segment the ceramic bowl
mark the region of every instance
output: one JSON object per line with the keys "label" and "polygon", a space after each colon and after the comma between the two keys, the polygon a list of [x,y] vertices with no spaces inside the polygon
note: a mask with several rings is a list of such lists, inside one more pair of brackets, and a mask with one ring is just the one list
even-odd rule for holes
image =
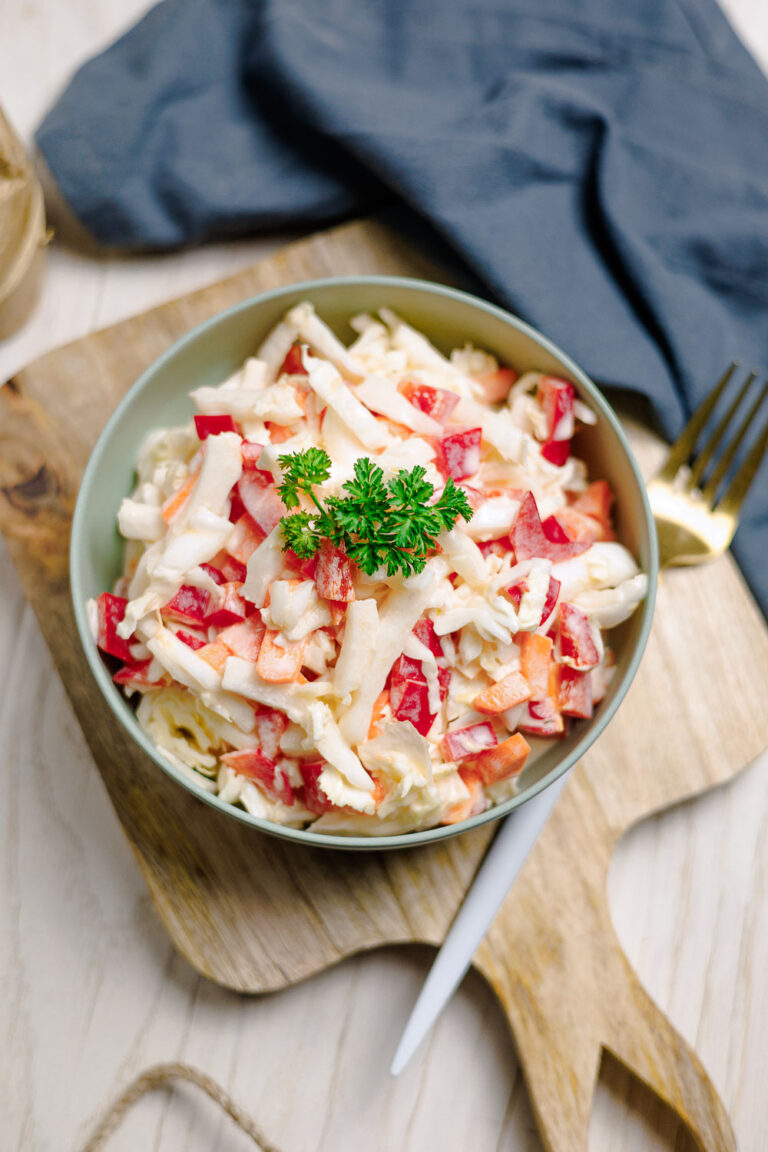
{"label": "ceramic bowl", "polygon": [[[111,416],[95,447],[83,477],[74,516],[71,549],[71,586],[78,629],[94,679],[120,723],[160,769],[204,802],[255,828],[301,844],[361,850],[407,847],[442,840],[507,815],[553,783],[579,759],[602,732],[621,703],[636,671],[650,630],[657,573],[656,536],[642,478],[621,426],[604,396],[579,367],[545,337],[509,313],[478,298],[437,284],[402,278],[374,276],[320,280],[296,284],[248,299],[200,325],[172,346],[137,381]],[[139,726],[132,706],[115,684],[92,639],[86,619],[85,601],[112,587],[122,568],[123,542],[118,534],[116,517],[120,501],[134,486],[134,463],[141,440],[149,430],[183,422],[192,416],[191,388],[218,384],[237,369],[286,310],[302,300],[310,300],[324,320],[347,342],[354,337],[346,322],[350,316],[386,305],[423,332],[444,352],[468,341],[491,352],[520,372],[534,369],[568,377],[597,416],[597,423],[578,432],[576,453],[587,461],[590,477],[607,479],[615,492],[617,537],[629,548],[650,580],[648,595],[631,618],[610,633],[617,671],[607,694],[590,721],[576,721],[566,738],[556,741],[521,774],[516,796],[460,824],[409,833],[372,837],[328,835],[283,827],[256,817],[205,791],[164,758]]]}

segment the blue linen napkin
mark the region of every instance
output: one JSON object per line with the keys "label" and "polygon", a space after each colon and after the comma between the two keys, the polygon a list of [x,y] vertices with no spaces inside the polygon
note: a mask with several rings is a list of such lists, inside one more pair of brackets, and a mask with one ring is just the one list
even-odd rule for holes
{"label": "blue linen napkin", "polygon": [[[217,236],[299,223],[323,223],[391,201],[404,204],[447,242],[493,296],[555,340],[602,385],[647,395],[666,435],[674,436],[732,357],[768,370],[768,82],[711,0],[323,0],[165,0],[108,50],[82,68],[40,126],[37,141],[66,200],[98,242],[125,249],[168,248]],[[747,500],[733,549],[763,610],[768,615],[768,460]]]}

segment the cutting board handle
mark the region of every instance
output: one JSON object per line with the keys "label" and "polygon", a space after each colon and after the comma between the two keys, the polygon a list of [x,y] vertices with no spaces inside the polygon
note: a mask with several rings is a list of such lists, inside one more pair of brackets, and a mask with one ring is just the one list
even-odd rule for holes
{"label": "cutting board handle", "polygon": [[607,1050],[673,1109],[699,1142],[702,1152],[736,1152],[736,1142],[726,1111],[701,1062],[639,982],[617,939],[608,911],[606,885],[610,856],[610,827],[585,769],[577,768],[474,960],[496,991],[511,1025],[543,1143],[548,1152],[587,1152],[590,1113],[603,1050]]}
{"label": "cutting board handle", "polygon": [[[620,953],[626,968],[625,1002],[621,1011],[614,1017],[617,1027],[605,1046],[624,1066],[668,1104],[690,1130],[703,1152],[737,1152],[737,1142],[726,1110],[701,1061],[644,989],[616,941],[614,946]],[[631,1013],[631,1017],[624,1018],[624,1011]]]}

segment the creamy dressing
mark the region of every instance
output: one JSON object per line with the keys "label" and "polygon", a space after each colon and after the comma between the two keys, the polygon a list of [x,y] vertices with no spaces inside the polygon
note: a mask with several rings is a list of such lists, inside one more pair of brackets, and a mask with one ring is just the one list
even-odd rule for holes
{"label": "creamy dressing", "polygon": [[[597,539],[570,560],[536,555],[516,563],[512,543],[524,495],[532,492],[542,521],[587,492],[586,466],[573,454],[560,466],[542,457],[541,442],[568,440],[579,423],[594,422],[592,411],[578,399],[552,429],[536,393],[542,375],[528,372],[511,386],[506,402],[484,404],[482,383],[500,370],[493,355],[467,345],[446,356],[390,310],[351,319],[357,338],[348,349],[307,303],[293,307],[240,369],[217,387],[200,387],[190,394],[202,424],[149,432],[139,454],[137,489],[121,503],[117,526],[129,542],[120,584],[129,601],[114,635],[129,643],[136,679],[126,672],[126,692],[138,694],[137,719],[165,757],[203,788],[267,821],[336,833],[385,834],[432,826],[513,794],[517,775],[503,775],[506,742],[532,721],[528,702],[488,712],[483,695],[509,677],[532,675],[531,635],[557,682],[558,668],[580,669],[584,654],[569,655],[558,622],[561,603],[576,611],[576,644],[590,644],[600,663],[587,675],[595,700],[605,692],[612,668],[602,633],[630,616],[647,592],[647,579],[623,544]],[[270,483],[282,480],[281,455],[317,446],[332,458],[330,477],[315,489],[321,501],[343,496],[358,457],[368,455],[390,476],[419,465],[438,494],[463,453],[462,435],[470,429],[482,429],[477,471],[456,481],[466,486],[474,516],[439,534],[437,549],[417,576],[352,570],[351,585],[330,593],[318,576],[320,558],[299,571],[286,557],[281,525],[257,520],[279,504]],[[86,608],[95,642],[105,627],[98,600]],[[220,759],[227,753],[242,754],[240,771]],[[443,438],[454,439],[452,465]],[[440,417],[440,396],[451,401]],[[300,508],[314,510],[303,495]]]}

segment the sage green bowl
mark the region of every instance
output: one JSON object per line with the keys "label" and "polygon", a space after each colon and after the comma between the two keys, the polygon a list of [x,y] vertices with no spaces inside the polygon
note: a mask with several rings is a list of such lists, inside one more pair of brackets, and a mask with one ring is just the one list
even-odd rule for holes
{"label": "sage green bowl", "polygon": [[[143,374],[116,409],[97,442],[84,475],[75,510],[71,546],[71,586],[79,635],[97,684],[121,724],[159,768],[202,801],[257,829],[301,844],[357,850],[389,849],[436,842],[504,816],[552,784],[586,752],[616,712],[638,667],[651,625],[657,574],[656,535],[641,475],[614,413],[599,390],[569,358],[538,332],[503,310],[470,295],[432,283],[396,277],[367,277],[325,279],[293,285],[246,300],[197,327],[175,344]],[[122,568],[123,543],[117,532],[117,512],[121,499],[132,490],[137,451],[146,432],[190,420],[193,409],[187,393],[195,387],[218,384],[239,367],[288,308],[303,300],[311,301],[325,321],[347,342],[354,336],[346,321],[354,314],[388,306],[421,331],[444,352],[468,341],[491,352],[520,372],[534,369],[569,377],[597,417],[597,425],[579,430],[576,452],[587,461],[591,477],[608,479],[616,495],[617,536],[637,558],[649,581],[648,596],[632,617],[610,634],[616,657],[616,672],[607,695],[590,721],[576,721],[567,737],[556,741],[520,775],[518,794],[506,802],[460,824],[401,834],[375,837],[328,835],[283,827],[255,817],[205,791],[164,758],[140,728],[131,705],[116,686],[91,637],[86,618],[85,601],[112,587]]]}

